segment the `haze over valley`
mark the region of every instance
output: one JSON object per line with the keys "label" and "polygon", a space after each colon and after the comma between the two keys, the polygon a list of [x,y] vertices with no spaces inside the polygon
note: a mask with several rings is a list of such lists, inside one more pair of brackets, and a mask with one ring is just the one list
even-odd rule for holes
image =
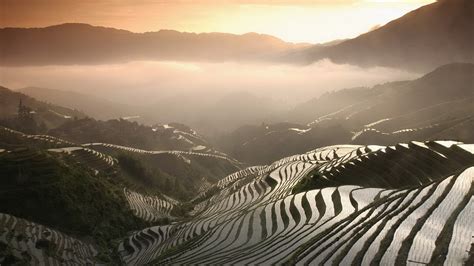
{"label": "haze over valley", "polygon": [[[382,68],[365,69],[355,66],[334,64],[326,60],[307,66],[299,66],[280,64],[234,63],[158,62],[136,62],[112,65],[78,66],[11,67],[1,68],[5,87],[20,89],[32,86],[42,88],[79,93],[115,103],[119,105],[115,112],[95,110],[93,106],[104,106],[104,104],[94,104],[76,97],[67,97],[70,101],[57,103],[80,110],[94,117],[103,118],[117,118],[123,116],[139,115],[148,123],[180,121],[201,129],[207,128],[220,133],[234,129],[242,124],[274,121],[274,116],[290,109],[310,98],[319,96],[325,92],[355,86],[369,86],[390,81],[412,79],[421,75],[407,71]],[[42,100],[54,102],[53,93],[39,95],[40,91],[29,89],[28,92]],[[224,118],[231,116],[233,121],[223,121],[216,116],[223,113]],[[288,94],[287,87],[292,87],[293,93]],[[123,107],[125,104],[134,108]],[[241,112],[247,109],[250,113]]]}

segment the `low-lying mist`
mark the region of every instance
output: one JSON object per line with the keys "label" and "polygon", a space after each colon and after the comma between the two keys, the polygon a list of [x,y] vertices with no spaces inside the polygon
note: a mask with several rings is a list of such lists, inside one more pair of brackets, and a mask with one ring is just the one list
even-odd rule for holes
{"label": "low-lying mist", "polygon": [[302,66],[279,64],[239,63],[230,62],[224,63],[204,63],[162,62],[145,61],[107,65],[87,65],[24,67],[0,67],[0,85],[14,89],[18,89],[30,86],[73,91],[87,94],[137,107],[135,112],[129,115],[141,115],[147,123],[177,121],[205,131],[210,134],[231,130],[247,123],[258,123],[272,119],[280,112],[291,108],[300,103],[318,96],[327,91],[360,86],[370,86],[391,81],[413,79],[420,75],[399,70],[379,67],[367,69],[349,65],[337,65],[325,59],[310,65]]}

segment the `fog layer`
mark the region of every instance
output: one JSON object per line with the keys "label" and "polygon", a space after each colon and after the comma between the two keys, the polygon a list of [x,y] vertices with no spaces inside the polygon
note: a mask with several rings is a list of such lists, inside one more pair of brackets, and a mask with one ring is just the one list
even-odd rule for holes
{"label": "fog layer", "polygon": [[[72,91],[88,94],[118,102],[137,106],[137,113],[146,114],[148,122],[161,122],[176,121],[202,127],[202,123],[212,127],[217,131],[238,127],[243,123],[255,123],[270,117],[276,112],[291,108],[297,104],[318,96],[327,91],[360,86],[368,86],[391,81],[413,79],[419,76],[419,74],[379,67],[367,69],[349,65],[334,64],[326,59],[307,66],[297,66],[278,64],[205,63],[161,62],[142,61],[123,64],[78,66],[5,67],[0,67],[0,85],[14,89],[30,86]],[[215,112],[219,112],[226,125],[221,125],[215,118]],[[242,112],[243,107],[254,112]],[[240,106],[244,101],[247,106]]]}
{"label": "fog layer", "polygon": [[[238,91],[248,91],[259,96],[271,96],[276,99],[284,99],[289,104],[293,104],[298,101],[303,101],[309,97],[315,97],[326,91],[359,86],[368,86],[389,81],[417,78],[420,75],[399,70],[378,67],[367,69],[349,65],[335,65],[326,59],[307,66],[278,65],[264,64],[156,62],[147,61],[133,62],[124,64],[81,66],[4,67],[0,67],[0,81],[2,85],[13,89],[31,86],[74,91],[109,98],[113,100],[137,105],[148,104],[173,96],[185,93],[197,94],[207,97],[215,93],[226,93]],[[130,95],[134,96],[131,100]]]}

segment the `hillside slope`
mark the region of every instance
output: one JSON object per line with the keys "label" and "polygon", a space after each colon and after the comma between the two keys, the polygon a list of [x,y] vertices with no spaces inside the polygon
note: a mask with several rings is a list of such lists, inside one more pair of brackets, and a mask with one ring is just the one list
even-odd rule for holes
{"label": "hillside slope", "polygon": [[176,149],[146,150],[113,144],[105,143],[76,143],[48,135],[31,135],[0,126],[0,144],[3,149],[9,150],[22,149],[26,147],[72,158],[78,164],[90,169],[95,173],[102,173],[110,176],[114,176],[129,188],[144,193],[163,193],[173,197],[185,200],[190,198],[199,192],[203,182],[216,182],[221,178],[243,167],[242,163],[224,154],[209,148],[200,150],[182,150]]}
{"label": "hillside slope", "polygon": [[[337,145],[282,159],[264,167],[255,167],[236,173],[220,182],[195,200],[192,220],[169,225],[151,227],[135,233],[125,239],[118,248],[125,264],[261,264],[304,263],[367,264],[371,263],[398,264],[407,262],[461,264],[472,257],[470,234],[464,234],[474,229],[468,221],[473,209],[472,201],[474,193],[474,168],[470,167],[474,162],[473,146],[453,142],[413,143],[393,147]],[[379,170],[375,176],[366,178],[373,186],[347,185],[310,190],[299,193],[291,192],[299,182],[311,175],[317,179],[326,179],[323,173],[339,171],[334,166],[348,166],[362,158],[372,161],[377,152],[387,152],[394,149],[407,155],[415,151],[426,155],[413,157],[415,169],[406,176],[391,166],[391,171],[403,175],[406,181],[394,180],[390,172]],[[418,165],[432,162],[441,168],[445,165],[437,159],[438,153],[447,158],[453,167],[443,172],[424,172]],[[357,176],[363,176],[363,168],[350,171],[353,181],[357,183]],[[378,170],[379,163],[372,163],[369,169]],[[403,158],[391,158],[396,163],[404,162]],[[387,182],[393,182],[393,186],[387,186]]]}
{"label": "hillside slope", "polygon": [[0,233],[0,264],[41,264],[47,261],[59,263],[108,263],[115,264],[119,262],[114,251],[117,240],[131,231],[154,225],[164,224],[187,216],[187,208],[186,201],[206,189],[208,184],[240,169],[241,163],[211,150],[204,150],[200,152],[168,150],[148,151],[110,144],[98,143],[78,144],[48,135],[31,135],[0,126]]}
{"label": "hillside slope", "polygon": [[429,71],[441,65],[456,62],[474,62],[474,2],[470,0],[441,0],[413,11],[375,30],[346,41],[334,46],[323,49],[319,47],[309,48],[297,56],[308,62],[313,62],[324,58],[328,58],[337,63],[346,63],[364,66],[384,66],[421,71]]}
{"label": "hillside slope", "polygon": [[[120,176],[121,163],[99,152],[77,153],[86,147],[70,147],[50,149],[43,151],[27,149],[0,149],[1,172],[8,171],[8,189],[21,183],[30,188],[20,194],[9,192],[1,197],[21,197],[35,200],[14,205],[15,200],[1,200],[0,228],[5,232],[0,239],[0,263],[40,263],[46,260],[76,263],[119,263],[112,258],[119,258],[123,264],[218,264],[319,263],[366,264],[370,263],[397,264],[408,262],[462,264],[472,260],[470,231],[474,230],[469,218],[473,212],[474,145],[451,141],[401,143],[394,146],[335,145],[284,158],[270,164],[243,169],[214,182],[201,181],[198,195],[188,201],[178,201],[158,192],[153,195],[143,194],[130,189]],[[128,234],[123,233],[120,242],[111,239],[128,227],[121,227],[118,223],[129,223],[138,218],[153,225]],[[54,214],[75,209],[73,214],[65,214],[68,218],[77,217],[72,223],[57,222]],[[120,204],[122,207],[105,209],[100,215],[91,210],[103,205]],[[159,154],[115,145],[107,145],[111,149],[124,149],[136,153]],[[79,231],[104,226],[109,232],[99,230],[84,234]],[[79,194],[89,182],[95,182],[94,188]],[[54,188],[64,186],[66,193],[54,193]],[[181,156],[189,158],[202,155],[183,152]],[[56,175],[52,169],[62,169],[67,175]],[[87,223],[89,216],[99,219],[94,223]],[[103,247],[111,248],[115,244],[116,250],[112,253]],[[86,174],[80,177],[67,171]],[[100,191],[104,186],[114,192]],[[74,204],[75,200],[81,200],[80,205]],[[74,237],[89,239],[84,242]],[[51,207],[47,202],[57,204]],[[136,218],[128,218],[132,213]]]}
{"label": "hillside slope", "polygon": [[456,63],[442,66],[416,80],[395,82],[377,85],[371,88],[360,88],[346,89],[322,95],[298,106],[279,119],[294,122],[268,125],[246,126],[220,139],[222,149],[242,161],[256,164],[267,163],[277,158],[295,153],[305,152],[309,144],[316,146],[344,143],[389,145],[414,140],[454,139],[465,142],[474,142],[473,130],[474,98],[474,64]]}
{"label": "hillside slope", "polygon": [[70,91],[65,91],[52,89],[32,87],[28,87],[17,90],[20,92],[38,100],[74,109],[79,110],[91,117],[102,120],[114,119],[134,115],[141,113],[139,106],[130,106],[123,104],[112,102],[105,99]]}
{"label": "hillside slope", "polygon": [[[52,152],[59,156],[72,157],[76,163],[92,169],[93,173],[101,173],[115,177],[129,190],[138,193],[143,193],[143,197],[165,194],[181,200],[188,200],[200,191],[204,184],[217,181],[224,176],[240,169],[244,164],[215,149],[204,137],[185,125],[177,123],[159,124],[148,126],[122,119],[104,121],[73,116],[60,116],[56,113],[63,110],[67,114],[82,114],[66,108],[44,103],[20,93],[11,91],[5,88],[0,92],[4,92],[5,97],[0,99],[7,103],[3,105],[5,118],[0,120],[0,147],[10,151],[27,147],[36,150]],[[13,103],[21,101],[23,108],[20,116]],[[173,215],[169,212],[168,215],[151,220],[160,221]],[[174,208],[174,215],[183,215],[179,208]],[[44,124],[49,121],[47,115],[53,115],[53,123]],[[130,201],[130,196],[135,194],[122,191]]]}
{"label": "hillside slope", "polygon": [[[79,111],[64,107],[40,101],[34,98],[18,92],[13,91],[7,88],[0,86],[0,125],[18,129],[32,133],[45,133],[48,129],[56,127],[66,122],[75,118],[83,118],[87,116]],[[22,117],[19,117],[19,110],[20,102],[24,108],[23,112],[29,112]]]}
{"label": "hillside slope", "polygon": [[[0,152],[0,191],[0,211],[9,215],[0,214],[0,230],[4,232],[0,241],[12,246],[11,260],[25,255],[20,252],[30,253],[36,246],[37,252],[30,255],[32,260],[54,256],[54,253],[65,254],[62,260],[69,261],[87,260],[92,261],[100,261],[95,256],[101,254],[102,259],[110,260],[113,256],[109,249],[114,245],[112,240],[121,237],[129,231],[138,229],[149,224],[136,217],[130,209],[125,208],[127,201],[120,185],[106,174],[102,167],[100,172],[89,167],[97,167],[99,162],[93,160],[80,162],[71,155],[60,156],[56,153],[43,150],[30,149],[25,147]],[[69,243],[79,242],[61,234],[63,233],[81,239],[87,239],[87,243],[96,247],[92,248],[84,244],[84,248],[77,244],[68,247]],[[42,233],[37,231],[38,224],[57,229],[60,233],[53,233],[43,229]],[[34,223],[18,221],[15,217],[20,217]],[[67,249],[72,249],[72,254],[68,255]],[[25,250],[25,244],[31,246]],[[61,257],[53,259],[61,261]],[[90,160],[95,157],[91,154]]]}

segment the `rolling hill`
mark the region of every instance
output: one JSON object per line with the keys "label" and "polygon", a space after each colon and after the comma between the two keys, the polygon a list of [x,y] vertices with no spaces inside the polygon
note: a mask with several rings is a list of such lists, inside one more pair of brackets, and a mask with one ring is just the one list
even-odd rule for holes
{"label": "rolling hill", "polygon": [[[47,138],[56,137],[70,143],[96,143],[100,142],[132,147],[148,150],[175,150],[222,154],[213,147],[206,138],[188,126],[180,123],[173,123],[146,125],[136,122],[141,119],[134,116],[119,117],[119,119],[101,120],[101,117],[118,115],[116,110],[120,109],[123,114],[130,108],[131,112],[141,113],[134,107],[123,108],[118,104],[72,92],[54,90],[38,88],[28,88],[22,89],[27,95],[0,86],[0,125],[12,129],[24,131],[25,121],[19,121],[19,102],[28,110],[30,116],[36,125],[26,133],[37,135],[43,134]],[[102,109],[108,109],[108,111],[93,117],[89,117],[79,110],[62,107],[62,102],[67,106],[83,108],[88,112],[93,113]],[[88,105],[94,105],[96,108],[89,108]],[[34,97],[37,96],[44,101],[38,100]]]}
{"label": "rolling hill", "polygon": [[114,119],[138,114],[142,112],[138,106],[131,106],[114,102],[93,96],[75,92],[45,88],[31,87],[26,87],[17,91],[41,101],[77,110],[81,111],[91,117],[102,120]]}
{"label": "rolling hill", "polygon": [[83,144],[88,143],[105,143],[123,146],[135,147],[135,149],[152,150],[168,150],[189,151],[209,153],[223,155],[223,153],[215,149],[206,138],[191,128],[183,124],[178,123],[158,124],[151,126],[141,124],[123,119],[116,119],[104,121],[90,118],[83,118],[70,121],[50,130],[47,134],[74,142]]}
{"label": "rolling hill", "polygon": [[275,113],[286,111],[288,106],[274,103],[277,102],[269,96],[258,96],[251,92],[245,91],[217,92],[203,97],[204,93],[200,91],[181,93],[168,97],[157,97],[156,101],[152,100],[148,103],[142,105],[126,104],[115,102],[91,95],[66,90],[32,87],[26,87],[16,91],[44,102],[77,110],[89,116],[99,120],[124,119],[150,125],[158,123],[167,123],[171,121],[178,121],[191,127],[208,136],[216,135],[234,130],[243,124],[251,124],[266,120]]}
{"label": "rolling hill", "polygon": [[[80,111],[40,101],[32,97],[30,97],[22,93],[13,91],[7,88],[0,86],[0,125],[15,128],[32,133],[44,133],[49,129],[56,127],[68,121],[78,118],[83,118],[87,116]],[[28,113],[22,118],[19,117],[19,108],[20,102]],[[20,119],[26,120],[30,121],[20,121]]]}
{"label": "rolling hill", "polygon": [[[107,175],[106,168],[96,168],[107,163],[100,163],[100,155],[91,153],[87,160],[82,154],[82,160],[71,155],[58,156],[58,153],[34,148],[24,147],[11,149],[0,153],[0,166],[1,186],[0,201],[2,242],[4,248],[6,243],[10,251],[2,249],[0,260],[5,259],[2,263],[44,263],[48,256],[53,257],[53,261],[73,263],[100,261],[95,256],[111,259],[109,248],[113,247],[112,239],[120,237],[130,230],[136,230],[148,224],[134,215],[131,209],[122,208],[128,203],[120,185]],[[57,232],[48,228],[56,228]]]}
{"label": "rolling hill", "polygon": [[[21,149],[25,147],[42,150],[59,155],[66,155],[73,158],[79,164],[86,164],[95,173],[101,173],[113,176],[119,176],[122,181],[126,183],[129,188],[145,193],[166,192],[171,196],[181,199],[188,199],[199,192],[203,182],[215,182],[221,177],[240,169],[245,165],[225,154],[204,146],[199,146],[203,149],[180,149],[146,150],[107,143],[92,142],[84,143],[77,143],[49,135],[31,135],[0,126],[0,142],[3,148],[10,150]],[[170,147],[180,147],[171,145]]]}
{"label": "rolling hill", "polygon": [[430,71],[440,65],[457,62],[474,62],[474,55],[472,51],[474,44],[474,2],[469,0],[441,0],[434,3],[424,6],[405,15],[375,30],[333,46],[321,49],[320,47],[308,48],[302,51],[298,51],[290,56],[296,61],[313,62],[324,58],[328,58],[337,63],[345,63],[363,66],[383,66],[414,70],[423,72]]}
{"label": "rolling hill", "polygon": [[[206,183],[215,182],[221,177],[240,169],[244,164],[217,150],[201,135],[185,125],[177,123],[159,124],[148,126],[122,119],[103,121],[86,117],[58,116],[59,111],[69,114],[81,114],[80,112],[41,102],[20,93],[11,91],[5,88],[3,100],[7,103],[4,107],[5,119],[0,120],[0,146],[4,149],[13,150],[27,147],[37,150],[45,150],[60,156],[72,157],[77,164],[85,164],[95,173],[100,173],[110,176],[116,176],[131,190],[138,193],[152,194],[166,192],[170,196],[180,199],[188,199],[194,196]],[[21,118],[17,113],[18,106],[13,105],[16,101],[20,102],[20,98],[24,107],[30,110],[26,118]],[[47,121],[44,114],[53,114],[55,124],[49,123],[50,128],[36,126]],[[31,130],[22,132],[26,125],[32,124]],[[179,207],[175,212],[180,213]]]}
{"label": "rolling hill", "polygon": [[300,105],[281,117],[279,121],[291,121],[291,123],[246,126],[220,139],[222,149],[239,160],[256,164],[267,163],[280,157],[307,151],[308,145],[320,146],[343,143],[391,145],[412,140],[453,139],[470,143],[474,141],[472,133],[474,117],[474,64],[455,63],[442,66],[416,80],[395,82],[377,85],[371,88],[360,88],[346,89],[324,94],[320,97],[312,99]]}
{"label": "rolling hill", "polygon": [[[241,163],[221,153],[208,149],[193,151],[165,150],[149,151],[111,144],[99,143],[77,144],[51,135],[31,135],[0,126],[0,197],[1,201],[0,206],[0,264],[21,263],[44,263],[47,259],[52,263],[118,263],[115,251],[116,241],[130,231],[140,229],[146,226],[167,223],[186,216],[187,206],[185,202],[205,189],[210,182],[216,182],[221,178],[241,168]],[[186,129],[177,124],[175,128]]]}
{"label": "rolling hill", "polygon": [[[44,196],[36,201],[38,212],[28,211],[33,205],[21,204],[14,207],[3,201],[0,223],[7,237],[0,238],[2,250],[0,262],[31,263],[45,261],[79,263],[96,263],[111,262],[132,265],[155,264],[213,264],[310,263],[362,264],[377,263],[389,264],[410,263],[449,264],[469,264],[474,255],[471,244],[474,185],[474,145],[453,141],[414,141],[390,146],[336,145],[317,149],[278,160],[270,164],[245,168],[211,183],[203,181],[198,194],[192,199],[185,201],[174,200],[163,193],[145,194],[132,190],[113,173],[100,171],[94,175],[95,159],[79,160],[75,157],[76,147],[38,151],[28,149],[0,150],[0,162],[10,166],[12,160],[27,165],[30,170],[10,180],[10,186],[21,181],[33,190],[21,192],[29,198],[36,191]],[[111,241],[111,234],[87,234],[65,230],[80,223],[54,223],[53,216],[41,216],[52,209],[44,203],[57,201],[53,195],[40,192],[52,190],[67,180],[48,168],[87,174],[88,182],[102,182],[107,189],[113,189],[116,196],[110,198],[126,207],[119,210],[153,225],[121,236],[120,241]],[[126,216],[118,214],[105,216],[112,222],[105,224],[109,230],[117,228],[116,220]],[[81,186],[71,185],[66,195],[72,196],[79,191]],[[84,199],[82,212],[95,205]],[[104,247],[112,247],[115,242],[115,252],[104,252]],[[48,180],[52,186],[39,186],[41,180]],[[19,171],[14,167],[2,167],[2,171]],[[97,152],[94,156],[107,162],[106,158]],[[66,210],[61,205],[54,213]],[[113,149],[126,149],[122,147],[108,145]],[[139,153],[146,152],[129,148],[132,152]],[[85,217],[80,211],[73,215]],[[103,196],[110,197],[115,194],[104,193]],[[82,240],[85,236],[93,236],[86,241]],[[192,154],[181,153],[190,159]],[[56,167],[59,161],[66,163]],[[96,240],[107,241],[105,245]],[[1,194],[14,196],[18,194]]]}

